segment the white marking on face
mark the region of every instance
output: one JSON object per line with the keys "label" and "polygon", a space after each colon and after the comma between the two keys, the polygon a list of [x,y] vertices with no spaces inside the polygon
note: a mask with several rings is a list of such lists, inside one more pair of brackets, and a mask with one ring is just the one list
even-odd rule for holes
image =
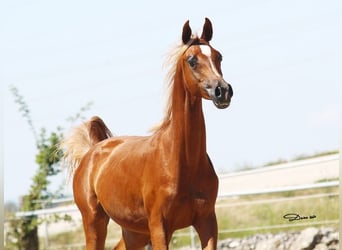
{"label": "white marking on face", "polygon": [[200,47],[202,54],[208,56],[206,57],[211,57],[211,48],[207,45],[200,45]]}
{"label": "white marking on face", "polygon": [[211,48],[207,45],[200,45],[200,49],[203,55],[207,56],[211,67],[213,72],[219,77],[221,77],[221,76],[217,70],[214,64],[213,63],[211,56]]}

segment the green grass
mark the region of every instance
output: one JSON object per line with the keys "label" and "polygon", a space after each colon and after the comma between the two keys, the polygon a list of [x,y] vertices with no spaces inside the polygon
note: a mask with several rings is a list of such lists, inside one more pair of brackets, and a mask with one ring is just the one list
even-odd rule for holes
{"label": "green grass", "polygon": [[[245,202],[256,202],[264,200],[286,198],[318,194],[327,194],[333,192],[338,192],[338,188],[323,188],[318,190],[294,191],[268,195],[250,196],[234,199],[227,199],[218,203],[223,206],[227,204],[232,205],[236,204],[236,206],[224,207],[218,207],[217,212],[220,234],[219,239],[249,236],[256,233],[275,233],[280,231],[301,230],[297,226],[303,223],[317,223],[330,220],[338,220],[339,216],[339,196],[328,196],[308,199],[290,200],[292,199],[276,202],[271,202],[256,204],[249,204]],[[302,216],[308,216],[315,215],[317,218],[310,219],[298,220],[290,222],[282,217],[288,213],[296,213]],[[247,231],[243,231],[243,229],[250,228],[270,226],[276,226],[274,225],[286,226],[286,228],[281,228],[267,229],[263,230],[259,229]],[[226,230],[230,230],[230,232],[222,233]],[[231,232],[231,230],[236,230],[236,232]]]}
{"label": "green grass", "polygon": [[[239,198],[231,198],[223,200],[217,202],[217,207],[216,211],[218,220],[219,230],[219,240],[230,238],[238,238],[260,233],[276,233],[280,231],[297,231],[303,228],[295,226],[303,223],[308,223],[312,222],[317,223],[329,220],[338,220],[339,216],[339,196],[328,196],[316,198],[294,200],[290,199],[282,201],[272,201],[263,203],[263,201],[270,200],[303,196],[308,195],[336,193],[340,192],[337,187],[326,188],[278,193],[248,196],[243,196]],[[82,228],[80,228],[72,233],[67,233],[49,237],[50,246],[84,243],[85,241]],[[175,249],[184,246],[190,246],[190,229],[186,228],[175,232],[170,244],[170,249]],[[120,228],[111,222],[108,229],[107,244],[108,249],[112,249],[116,241],[112,240],[119,238],[121,233]],[[294,221],[290,222],[282,217],[288,213],[297,213],[302,216],[314,215],[317,217],[313,219]],[[243,229],[267,226],[273,226],[275,225],[287,226],[284,228],[278,228],[259,230],[261,229],[245,231]],[[200,244],[196,233],[196,243]],[[338,225],[325,225],[335,227]],[[84,249],[83,246],[77,249]],[[322,225],[315,225],[314,226],[319,227]],[[232,230],[238,230],[233,233]],[[254,202],[254,204],[247,203]]]}

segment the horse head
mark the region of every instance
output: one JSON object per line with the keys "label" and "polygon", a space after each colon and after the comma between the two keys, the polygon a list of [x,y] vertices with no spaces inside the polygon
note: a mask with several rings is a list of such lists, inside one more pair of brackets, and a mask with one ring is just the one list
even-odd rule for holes
{"label": "horse head", "polygon": [[200,96],[206,99],[212,100],[216,107],[221,109],[226,108],[229,106],[233,92],[232,86],[224,80],[221,69],[222,56],[220,52],[213,48],[209,43],[212,38],[213,31],[211,21],[206,17],[202,33],[200,37],[194,37],[188,21],[183,25],[182,40],[183,44],[188,46],[182,57],[183,72],[187,90],[196,96]]}

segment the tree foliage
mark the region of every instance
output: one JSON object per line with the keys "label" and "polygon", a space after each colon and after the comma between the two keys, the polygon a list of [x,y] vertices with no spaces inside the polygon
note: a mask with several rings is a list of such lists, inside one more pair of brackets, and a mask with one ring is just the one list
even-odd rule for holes
{"label": "tree foliage", "polygon": [[[48,177],[60,173],[61,169],[59,163],[62,157],[62,152],[58,151],[58,146],[63,137],[63,130],[58,126],[55,131],[48,133],[43,127],[38,134],[31,117],[31,113],[27,104],[22,96],[16,87],[12,86],[10,89],[14,97],[15,101],[19,107],[19,111],[26,120],[31,131],[34,137],[37,150],[35,161],[38,167],[32,181],[28,194],[22,197],[20,208],[21,211],[32,211],[42,209],[44,205],[43,201],[54,198],[52,192],[50,192],[48,188],[50,183]],[[39,222],[41,223],[36,216],[28,216],[21,220],[12,220],[12,230],[9,237],[15,240],[11,243],[7,246],[11,249],[15,248],[20,249],[35,250],[39,250],[38,229]],[[69,121],[73,121],[82,118],[82,113],[89,109],[91,104],[89,103],[84,107],[73,117],[69,118]]]}

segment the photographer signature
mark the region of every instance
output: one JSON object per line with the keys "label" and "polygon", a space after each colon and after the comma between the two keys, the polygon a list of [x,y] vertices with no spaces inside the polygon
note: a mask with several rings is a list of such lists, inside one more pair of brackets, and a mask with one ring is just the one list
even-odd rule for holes
{"label": "photographer signature", "polygon": [[316,215],[304,216],[300,216],[299,214],[293,213],[289,213],[283,216],[284,219],[288,219],[289,222],[297,220],[301,220],[312,219],[316,218]]}

